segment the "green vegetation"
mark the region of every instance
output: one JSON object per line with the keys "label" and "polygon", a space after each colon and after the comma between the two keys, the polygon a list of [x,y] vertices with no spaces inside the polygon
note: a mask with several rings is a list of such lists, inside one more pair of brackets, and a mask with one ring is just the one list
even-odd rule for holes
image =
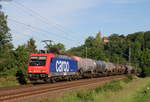
{"label": "green vegetation", "polygon": [[[108,94],[112,93],[117,92],[121,90],[125,87],[127,83],[131,82],[133,79],[132,77],[131,79],[131,75],[129,78],[125,78],[120,80],[115,80],[107,83],[101,86],[98,86],[97,88],[90,90],[81,90],[76,92],[70,93],[65,96],[62,98],[55,101],[56,102],[98,102],[100,101],[96,101],[98,97],[99,96],[103,95],[107,93],[110,93]],[[101,101],[104,102],[106,101]]]}
{"label": "green vegetation", "polygon": [[[150,78],[137,78],[129,76],[127,77],[129,78],[125,78],[120,80],[115,80],[107,83],[94,89],[90,90],[81,90],[68,93],[64,96],[60,98],[55,100],[54,102],[149,102],[150,94]],[[43,102],[50,102],[49,99],[44,99],[46,100],[40,101]]]}
{"label": "green vegetation", "polygon": [[[27,43],[28,44],[21,45],[17,47],[19,48],[14,49],[13,45],[11,41],[12,41],[12,37],[10,31],[10,30],[7,25],[7,17],[0,9],[0,78],[2,78],[6,79],[12,77],[12,78],[16,77],[17,74],[17,77],[19,77],[17,73],[20,72],[24,73],[25,75],[27,66],[28,58],[29,53],[36,52],[36,50],[35,39],[34,41],[31,37]],[[0,81],[1,87],[3,83],[5,87],[5,84],[7,84],[7,82],[5,83],[6,82],[1,81],[1,83]],[[20,78],[16,78],[18,79]]]}
{"label": "green vegetation", "polygon": [[149,102],[150,100],[150,81],[145,87],[139,90],[136,94],[133,99],[133,102]]}
{"label": "green vegetation", "polygon": [[[65,50],[65,46],[64,45],[60,43],[56,44],[51,44],[51,43],[45,46],[46,49],[51,52],[60,54],[64,54],[69,56],[74,55],[82,57],[85,57],[87,52],[87,57],[90,58],[98,60],[102,60],[111,62],[119,64],[129,64],[129,53],[131,53],[131,57],[130,61],[132,66],[139,69],[140,75],[141,77],[150,76],[150,31],[146,31],[148,32],[138,32],[131,34],[129,34],[126,36],[118,34],[113,34],[108,37],[109,38],[109,42],[107,43],[103,42],[100,32],[95,35],[97,36],[89,36],[85,41],[83,45],[71,48],[69,50]],[[11,77],[9,76],[16,77],[14,76],[20,77],[17,75],[21,75],[25,76],[22,78],[26,78],[26,72],[29,54],[32,53],[36,53],[37,51],[35,41],[32,37],[26,43],[15,48],[14,47],[11,41],[12,41],[12,36],[10,32],[10,30],[7,24],[7,17],[4,12],[0,9],[0,77]],[[25,83],[26,79],[22,79],[24,80],[23,84]],[[16,78],[19,79],[20,81],[20,78]],[[16,73],[21,73],[19,74]],[[86,50],[87,47],[87,51]]]}
{"label": "green vegetation", "polygon": [[5,78],[0,78],[0,87],[14,86],[19,85],[19,84],[16,79],[15,77],[9,77]]}
{"label": "green vegetation", "polygon": [[66,51],[72,55],[74,55],[84,57],[86,56],[86,47],[87,49],[87,57],[90,58],[94,59],[107,61],[119,64],[129,64],[129,61],[131,65],[138,69],[139,72],[141,72],[140,76],[142,77],[149,76],[150,74],[150,45],[149,47],[150,41],[150,31],[146,31],[148,32],[138,32],[131,34],[129,34],[126,36],[118,34],[113,34],[108,37],[109,38],[109,42],[106,43],[102,41],[100,33],[97,34],[96,37],[91,36],[86,39],[84,44],[80,46],[69,49],[71,50]]}

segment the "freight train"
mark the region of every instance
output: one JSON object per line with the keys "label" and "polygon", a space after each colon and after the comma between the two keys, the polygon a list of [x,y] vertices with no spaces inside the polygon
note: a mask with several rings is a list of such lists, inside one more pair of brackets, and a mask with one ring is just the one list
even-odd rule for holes
{"label": "freight train", "polygon": [[41,81],[50,82],[54,83],[52,82],[63,80],[75,80],[83,78],[88,78],[104,76],[113,75],[130,74],[134,73],[134,68],[131,66],[126,65],[114,64],[109,62],[93,60],[91,59],[78,57],[76,56],[72,56],[70,57],[62,55],[58,55],[51,53],[45,53],[43,54],[30,54],[30,57],[27,70],[29,79],[32,81],[43,80]]}

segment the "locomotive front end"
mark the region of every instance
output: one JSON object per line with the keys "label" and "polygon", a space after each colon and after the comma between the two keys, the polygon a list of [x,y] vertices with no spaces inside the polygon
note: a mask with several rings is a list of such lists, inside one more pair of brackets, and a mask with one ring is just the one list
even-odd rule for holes
{"label": "locomotive front end", "polygon": [[31,54],[30,57],[28,65],[28,71],[27,69],[29,79],[32,80],[41,80],[42,79],[43,80],[50,76],[49,70],[51,57],[53,57],[53,55],[51,54]]}

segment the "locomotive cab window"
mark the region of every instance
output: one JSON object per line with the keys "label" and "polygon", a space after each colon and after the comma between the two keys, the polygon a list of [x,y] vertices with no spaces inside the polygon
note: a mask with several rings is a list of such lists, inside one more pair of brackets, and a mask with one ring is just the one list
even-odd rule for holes
{"label": "locomotive cab window", "polygon": [[45,66],[46,62],[46,56],[34,56],[30,57],[30,60],[29,65],[32,66]]}

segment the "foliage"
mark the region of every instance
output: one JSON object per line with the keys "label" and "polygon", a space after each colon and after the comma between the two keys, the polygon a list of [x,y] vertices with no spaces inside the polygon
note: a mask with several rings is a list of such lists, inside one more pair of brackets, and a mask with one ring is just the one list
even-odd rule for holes
{"label": "foliage", "polygon": [[86,39],[84,44],[80,46],[73,48],[72,47],[69,51],[70,54],[79,56],[84,57],[87,55],[88,58],[92,58],[93,59],[107,61],[119,64],[130,64],[136,68],[138,68],[138,70],[142,72],[141,75],[142,76],[146,76],[150,75],[150,64],[149,66],[150,60],[149,54],[150,46],[150,31],[146,31],[148,32],[137,32],[132,34],[128,34],[127,36],[117,34],[113,34],[108,37],[109,38],[109,42],[107,43],[103,42],[103,41],[101,38],[100,33],[97,34],[96,37],[90,36]]}
{"label": "foliage", "polygon": [[144,45],[145,50],[146,48],[149,49],[150,49],[150,31],[148,31],[144,33],[144,42],[143,42],[145,46]]}
{"label": "foliage", "polygon": [[11,47],[12,49],[11,39],[11,35],[9,31],[10,31],[10,30],[7,25],[7,17],[1,10],[0,13],[0,56],[3,56],[2,52],[3,54],[5,51],[10,49]]}
{"label": "foliage", "polygon": [[150,81],[146,86],[136,93],[136,94],[133,99],[133,102],[149,102],[150,96]]}
{"label": "foliage", "polygon": [[27,84],[27,81],[23,72],[21,71],[23,70],[18,70],[16,74],[17,79],[20,84],[22,85]]}
{"label": "foliage", "polygon": [[[15,76],[18,71],[18,70],[23,72],[23,74],[26,74],[28,60],[29,54],[30,53],[33,51],[29,50],[31,51],[27,50],[30,49],[29,46],[28,47],[25,43],[24,45],[18,46],[19,47],[14,50],[11,50],[7,55],[6,54],[4,58],[3,56],[3,60],[5,58],[7,59],[2,61],[4,62],[0,62],[2,63],[0,67],[1,68],[2,66],[3,70],[2,68],[0,74],[2,76],[6,75],[4,76]],[[30,46],[32,50],[33,47]]]}
{"label": "foliage", "polygon": [[0,72],[8,69],[6,68],[11,66],[7,66],[9,62],[13,61],[11,59],[11,51],[13,47],[11,42],[12,38],[11,40],[11,35],[9,31],[10,31],[7,25],[7,17],[1,10],[0,13],[0,66],[1,64],[0,68]]}
{"label": "foliage", "polygon": [[65,47],[62,43],[54,44],[50,44],[52,43],[49,44],[45,46],[46,50],[52,53],[60,54],[61,52],[65,51]]}
{"label": "foliage", "polygon": [[[148,32],[138,32],[131,34],[129,34],[126,36],[118,34],[113,34],[108,37],[109,38],[109,42],[105,43],[102,38],[101,36],[101,32],[99,32],[94,36],[90,36],[86,39],[85,40],[84,44],[76,47],[71,48],[67,51],[66,52],[65,47],[62,43],[54,44],[51,43],[44,47],[48,50],[48,51],[53,53],[60,54],[64,54],[70,56],[77,56],[91,58],[91,59],[107,61],[119,64],[130,64],[141,71],[141,75],[142,77],[150,75],[150,46],[150,31],[146,31]],[[18,69],[25,73],[27,65],[28,59],[28,55],[31,53],[36,53],[37,51],[35,43],[35,40],[31,37],[27,43],[28,44],[21,45],[19,46],[15,49],[13,49],[13,44],[11,43],[12,37],[10,33],[10,29],[8,28],[7,21],[7,17],[4,13],[4,12],[0,11],[0,76],[9,75],[15,75]]]}
{"label": "foliage", "polygon": [[29,53],[36,53],[37,52],[35,42],[36,41],[32,38],[31,37],[28,41],[26,46]]}
{"label": "foliage", "polygon": [[21,45],[17,47],[19,48],[13,49],[13,46],[11,42],[12,40],[11,34],[7,24],[7,16],[3,13],[5,12],[0,11],[0,77],[9,76],[15,76],[18,70],[22,71],[25,74],[27,66],[28,61],[28,57],[29,53],[34,53],[36,52],[36,48],[35,41],[33,38],[30,38],[28,42],[26,43],[28,44]]}
{"label": "foliage", "polygon": [[75,96],[80,100],[84,102],[93,101],[94,99],[94,91],[89,90],[91,91],[82,90],[78,92],[77,92]]}
{"label": "foliage", "polygon": [[15,64],[20,71],[21,69],[24,73],[26,70],[28,61],[28,57],[29,53],[26,47],[26,45],[21,45],[23,46],[18,46],[18,48],[14,51],[13,55],[14,53],[15,62],[16,60]]}
{"label": "foliage", "polygon": [[99,93],[103,91],[108,91],[109,90],[113,91],[117,91],[122,89],[122,87],[120,83],[120,81],[111,81],[110,83],[106,83],[105,85],[98,87],[94,90],[98,93]]}
{"label": "foliage", "polygon": [[19,85],[17,82],[16,77],[11,77],[13,76],[9,77],[6,77],[0,78],[0,87],[6,87],[11,86],[15,86]]}
{"label": "foliage", "polygon": [[131,80],[131,77],[128,78],[120,79],[121,80],[116,80],[106,83],[101,86],[98,86],[97,88],[89,90],[81,90],[74,92],[70,93],[62,98],[56,100],[55,102],[71,102],[69,101],[74,102],[97,102],[101,101],[101,99],[96,101],[95,99],[99,97],[96,97],[107,93],[109,93],[118,92],[122,90],[127,84],[128,83],[123,80],[128,80],[128,82],[131,82],[133,78]]}
{"label": "foliage", "polygon": [[83,52],[87,49],[85,47],[81,45],[82,46],[74,47],[72,48],[67,51],[66,51],[68,55],[70,55],[71,57],[71,55],[75,56],[86,57],[86,54],[80,52]]}
{"label": "foliage", "polygon": [[142,76],[141,74],[142,77],[146,76],[150,76],[150,49],[145,49],[145,50],[141,52],[140,65],[140,66],[142,70]]}

